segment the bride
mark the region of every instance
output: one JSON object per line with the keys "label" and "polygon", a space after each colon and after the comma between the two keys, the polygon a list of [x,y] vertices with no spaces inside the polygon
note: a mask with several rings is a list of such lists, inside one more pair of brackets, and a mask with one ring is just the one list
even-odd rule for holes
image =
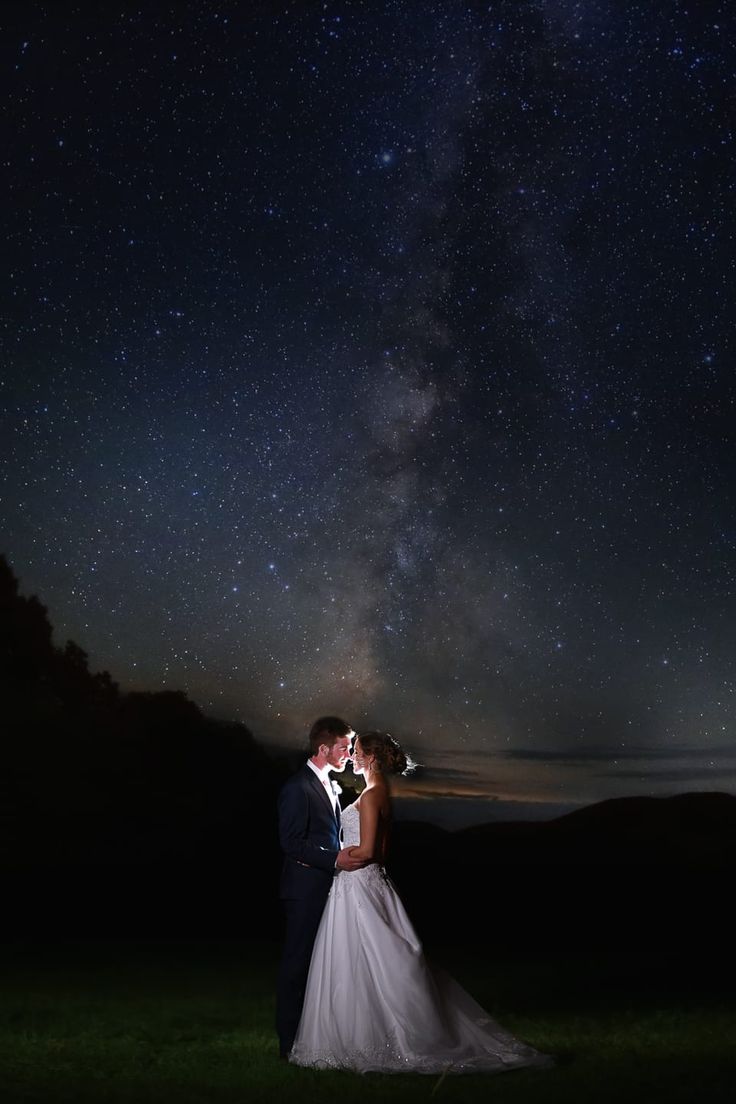
{"label": "bride", "polygon": [[400,899],[384,868],[391,823],[391,800],[387,776],[407,771],[407,758],[398,743],[388,733],[370,732],[356,738],[353,755],[353,772],[363,775],[366,785],[358,800],[342,812],[344,842],[353,857],[369,864],[351,873],[341,871],[335,876],[313,949],[303,1011],[289,1061],[301,1066],[345,1069],[360,1072],[399,1072],[430,1073],[493,1072],[528,1066],[548,1066],[553,1060],[511,1035],[491,1018],[457,982],[430,967]]}

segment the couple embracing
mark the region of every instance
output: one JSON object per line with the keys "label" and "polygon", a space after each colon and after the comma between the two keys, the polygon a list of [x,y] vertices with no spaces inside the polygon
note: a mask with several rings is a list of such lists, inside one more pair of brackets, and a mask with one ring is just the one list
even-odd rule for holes
{"label": "couple embracing", "polygon": [[[311,727],[308,762],[283,786],[278,804],[280,842],[285,855],[280,890],[285,912],[286,934],[277,987],[277,1028],[281,1056],[297,1065],[368,1072],[494,1072],[526,1066],[549,1066],[551,1059],[505,1031],[449,976],[430,967],[400,899],[384,868],[391,822],[390,776],[408,771],[407,756],[393,737],[380,731],[355,734],[345,720],[323,716]],[[331,772],[341,773],[352,757],[354,774],[362,775],[366,786],[357,800],[342,811]]]}

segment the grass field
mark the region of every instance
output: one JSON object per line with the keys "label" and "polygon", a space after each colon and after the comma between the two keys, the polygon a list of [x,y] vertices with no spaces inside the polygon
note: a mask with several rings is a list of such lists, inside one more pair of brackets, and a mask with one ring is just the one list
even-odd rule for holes
{"label": "grass field", "polygon": [[452,1101],[512,1104],[589,1102],[703,1104],[736,1100],[736,998],[719,972],[717,958],[686,963],[671,954],[538,953],[534,955],[432,947],[427,953],[450,970],[497,1019],[514,1032],[558,1059],[554,1069],[481,1076],[355,1075],[302,1070],[278,1061],[272,1023],[277,944],[260,943],[108,943],[6,944],[2,949],[2,990],[0,994],[0,1102],[6,1104],[238,1104],[341,1101]]}

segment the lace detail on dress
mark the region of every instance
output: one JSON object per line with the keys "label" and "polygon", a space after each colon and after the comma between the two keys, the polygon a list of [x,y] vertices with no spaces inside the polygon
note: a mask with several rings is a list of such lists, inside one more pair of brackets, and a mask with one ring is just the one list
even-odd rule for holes
{"label": "lace detail on dress", "polygon": [[[376,863],[372,863],[355,871],[339,871],[333,880],[332,895],[339,897],[349,889],[348,882],[358,882],[367,887],[373,886],[377,888],[382,884],[389,884],[389,878],[384,867]],[[360,842],[360,815],[358,806],[354,803],[342,810],[343,847],[358,846]]]}
{"label": "lace detail on dress", "polygon": [[360,812],[355,802],[345,808],[342,812],[341,817],[341,821],[344,847],[354,846],[358,846],[360,842]]}
{"label": "lace detail on dress", "polygon": [[325,1050],[311,1049],[296,1043],[291,1051],[289,1059],[291,1063],[309,1068],[343,1070],[362,1073],[378,1072],[385,1073],[444,1074],[495,1073],[522,1067],[548,1067],[554,1064],[553,1059],[528,1047],[523,1050],[509,1051],[505,1054],[469,1056],[458,1060],[449,1060],[429,1054],[411,1054],[402,1049],[393,1033],[387,1033],[385,1045],[369,1048],[346,1050],[339,1054]]}

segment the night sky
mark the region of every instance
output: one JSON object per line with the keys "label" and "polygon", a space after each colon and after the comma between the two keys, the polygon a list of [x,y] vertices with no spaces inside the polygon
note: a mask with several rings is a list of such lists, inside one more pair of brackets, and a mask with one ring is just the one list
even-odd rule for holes
{"label": "night sky", "polygon": [[58,644],[72,637],[126,689],[183,689],[209,715],[242,720],[266,746],[298,748],[319,713],[339,713],[357,728],[385,727],[423,764],[404,786],[404,810],[445,824],[555,813],[610,796],[736,789],[733,456],[734,179],[734,22],[724,3],[543,0],[498,2],[122,3],[5,4],[0,16],[6,112],[1,416],[0,541],[23,590],[47,604]]}

